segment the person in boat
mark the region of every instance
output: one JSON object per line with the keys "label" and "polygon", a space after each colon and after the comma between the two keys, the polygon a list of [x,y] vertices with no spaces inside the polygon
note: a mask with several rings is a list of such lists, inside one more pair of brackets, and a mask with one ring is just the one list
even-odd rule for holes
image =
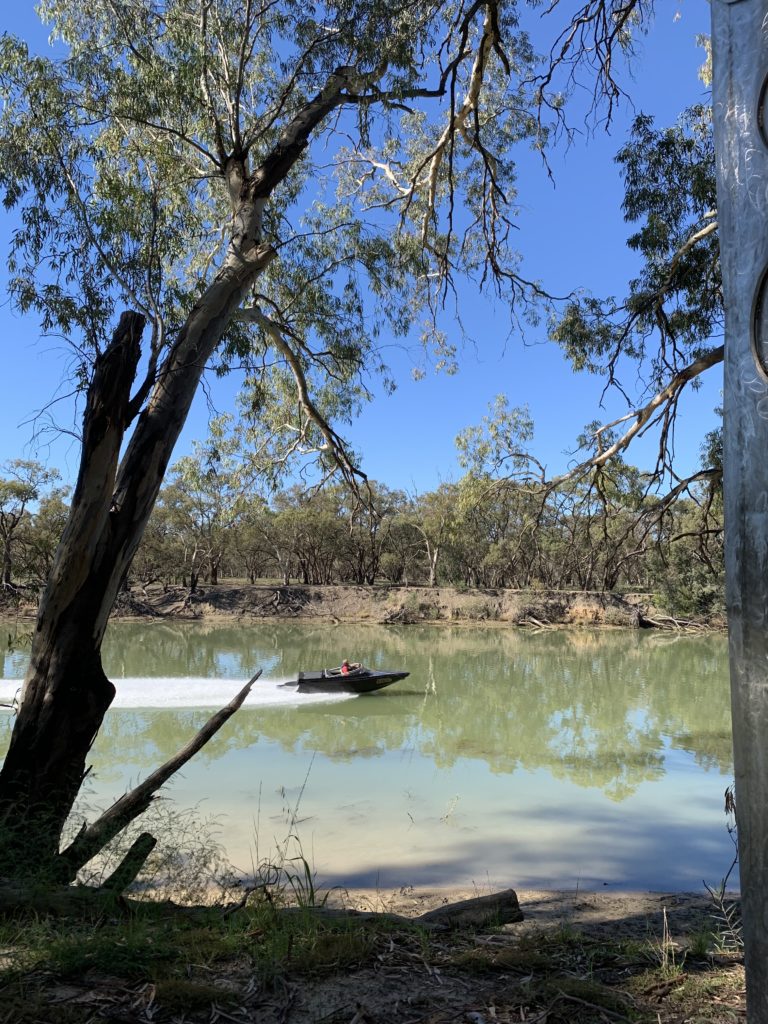
{"label": "person in boat", "polygon": [[341,664],[341,668],[340,670],[342,675],[346,675],[355,670],[361,668],[361,663],[350,663],[348,659],[344,659]]}

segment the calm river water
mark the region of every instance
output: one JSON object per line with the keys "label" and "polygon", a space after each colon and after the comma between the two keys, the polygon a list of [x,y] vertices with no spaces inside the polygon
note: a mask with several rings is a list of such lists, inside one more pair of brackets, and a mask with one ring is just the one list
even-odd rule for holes
{"label": "calm river water", "polygon": [[[723,792],[732,775],[726,643],[724,636],[675,637],[644,632],[560,630],[535,633],[484,627],[389,627],[349,625],[115,623],[109,629],[103,661],[119,692],[93,750],[91,803],[106,804],[176,751],[208,717],[260,665],[264,672],[249,701],[165,791],[179,804],[217,817],[228,856],[244,872],[285,840],[293,816],[304,851],[323,883],[353,886],[450,885],[693,889],[719,881],[733,857],[723,812]],[[275,687],[300,669],[337,664],[343,655],[379,668],[405,668],[412,675],[391,688],[370,696],[299,697]],[[4,656],[0,701],[12,696],[25,669],[24,651]],[[7,744],[11,719],[0,718],[0,755]]]}

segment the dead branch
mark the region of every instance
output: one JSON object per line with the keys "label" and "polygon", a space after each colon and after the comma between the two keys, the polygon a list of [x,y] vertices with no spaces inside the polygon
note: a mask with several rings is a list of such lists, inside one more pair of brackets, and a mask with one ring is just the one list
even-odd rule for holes
{"label": "dead branch", "polygon": [[78,871],[124,828],[150,805],[156,792],[217,733],[224,724],[240,707],[248,695],[252,686],[262,673],[260,668],[227,706],[216,712],[190,742],[137,786],[118,800],[93,823],[83,828],[73,841],[58,857],[59,874],[62,880],[73,881]]}
{"label": "dead branch", "polygon": [[101,884],[100,889],[118,895],[122,893],[135,879],[143,867],[147,859],[157,844],[157,839],[148,832],[143,832],[135,840],[113,873]]}
{"label": "dead branch", "polygon": [[653,618],[643,616],[642,621],[643,625],[649,625],[660,629],[680,631],[705,631],[709,628],[706,624],[692,620],[672,617],[673,616],[660,615]]}

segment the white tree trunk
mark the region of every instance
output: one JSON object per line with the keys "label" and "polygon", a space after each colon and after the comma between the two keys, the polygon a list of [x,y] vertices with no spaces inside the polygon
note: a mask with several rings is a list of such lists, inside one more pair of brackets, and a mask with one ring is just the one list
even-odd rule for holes
{"label": "white tree trunk", "polygon": [[767,0],[712,0],[713,82],[719,232],[726,315],[724,439],[724,481],[726,512],[726,563],[736,795],[747,979],[747,1003],[749,1024],[768,1023],[768,254],[768,142],[763,110],[768,79],[768,42],[766,38]]}

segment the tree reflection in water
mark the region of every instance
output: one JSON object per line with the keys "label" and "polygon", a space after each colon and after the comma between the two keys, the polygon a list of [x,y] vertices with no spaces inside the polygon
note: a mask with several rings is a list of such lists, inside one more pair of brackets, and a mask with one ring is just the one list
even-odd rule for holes
{"label": "tree reflection in water", "polygon": [[[348,625],[116,623],[110,627],[104,654],[107,673],[119,683],[119,677],[167,677],[246,678],[259,665],[265,670],[260,692],[273,692],[277,681],[291,677],[300,669],[336,664],[344,655],[379,668],[406,668],[411,677],[376,695],[335,702],[255,706],[242,709],[195,759],[207,771],[229,759],[252,756],[253,774],[265,773],[258,750],[281,750],[286,757],[313,753],[338,766],[354,766],[354,773],[344,776],[353,792],[355,775],[371,760],[409,757],[413,778],[467,770],[468,764],[493,776],[542,772],[563,783],[598,790],[611,802],[627,801],[645,783],[656,783],[661,804],[670,760],[682,758],[689,772],[731,774],[730,711],[724,636],[686,637],[623,631],[556,630],[534,633],[501,627],[391,627]],[[161,708],[110,711],[93,752],[100,787],[121,787],[174,753],[207,718],[209,710]],[[271,790],[285,780],[275,776],[250,780]],[[270,774],[287,771],[271,754]]]}

